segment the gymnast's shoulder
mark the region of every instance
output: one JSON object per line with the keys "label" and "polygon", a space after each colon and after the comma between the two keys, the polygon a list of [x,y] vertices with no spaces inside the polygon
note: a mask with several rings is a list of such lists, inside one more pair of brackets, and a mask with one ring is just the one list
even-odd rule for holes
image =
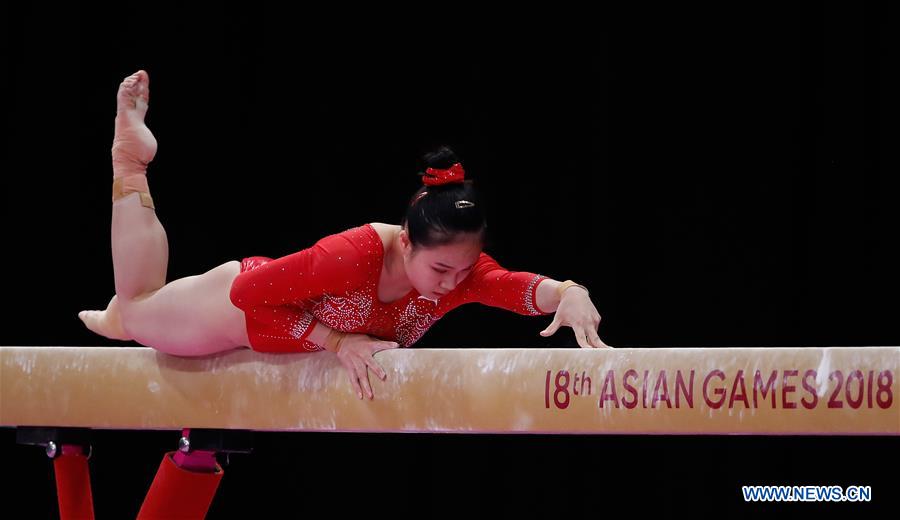
{"label": "gymnast's shoulder", "polygon": [[377,222],[373,222],[369,223],[375,230],[381,239],[384,251],[388,250],[393,240],[395,234],[401,226]]}

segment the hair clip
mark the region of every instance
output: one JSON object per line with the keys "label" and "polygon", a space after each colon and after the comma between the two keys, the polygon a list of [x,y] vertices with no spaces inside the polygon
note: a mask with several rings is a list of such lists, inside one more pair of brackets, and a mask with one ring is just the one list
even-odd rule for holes
{"label": "hair clip", "polygon": [[473,207],[476,205],[475,204],[469,201],[463,200],[461,200],[454,203],[456,208],[459,209],[464,208]]}

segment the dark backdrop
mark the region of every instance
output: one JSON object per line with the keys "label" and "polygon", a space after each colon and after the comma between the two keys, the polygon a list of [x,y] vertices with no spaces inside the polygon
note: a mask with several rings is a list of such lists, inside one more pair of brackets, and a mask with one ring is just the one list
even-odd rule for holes
{"label": "dark backdrop", "polygon": [[[103,308],[114,292],[109,241],[112,131],[117,87],[122,78],[143,67],[151,76],[151,101],[147,121],[160,143],[148,180],[170,244],[169,280],[200,273],[229,260],[256,255],[277,257],[308,247],[321,237],[368,221],[399,223],[406,202],[419,185],[420,154],[440,144],[452,145],[490,200],[491,254],[506,267],[586,284],[603,319],[598,333],[607,344],[622,347],[852,346],[899,345],[892,247],[896,239],[896,142],[888,139],[896,56],[886,51],[896,40],[887,10],[861,3],[677,8],[643,6],[627,13],[520,7],[507,12],[400,10],[318,12],[303,8],[200,4],[171,8],[139,6],[12,9],[4,21],[6,157],[2,162],[5,290],[2,345],[113,345],[83,328],[77,311]],[[776,504],[745,506],[739,497],[741,484],[872,484],[873,504],[804,504],[803,511],[855,512],[896,509],[896,463],[882,467],[899,446],[894,438],[810,437],[359,435],[312,433],[258,433],[256,454],[234,459],[209,515],[305,513],[321,504],[338,514],[374,511],[403,516],[454,514],[609,514],[615,508],[639,515],[650,506],[703,513],[792,511]],[[178,432],[98,432],[92,464],[96,509],[100,517],[133,517],[164,451],[174,449]],[[544,339],[537,334],[551,321],[468,305],[438,322],[415,347],[577,347],[570,328]],[[38,449],[15,446],[13,430],[2,430],[2,455],[20,477],[6,489],[34,517],[57,515],[51,465]]]}

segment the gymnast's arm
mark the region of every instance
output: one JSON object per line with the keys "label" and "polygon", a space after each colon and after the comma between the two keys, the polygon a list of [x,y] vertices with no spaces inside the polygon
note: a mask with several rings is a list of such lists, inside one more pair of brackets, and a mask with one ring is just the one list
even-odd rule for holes
{"label": "gymnast's arm", "polygon": [[[374,346],[383,346],[388,343],[395,344],[397,343],[385,340],[362,333],[352,333],[336,331],[316,319],[313,319],[312,327],[312,331],[306,336],[305,341],[309,342],[324,350],[332,352],[342,349],[344,345],[352,343],[363,343]],[[336,349],[335,340],[338,338],[344,338],[340,340],[341,345],[340,349]],[[327,341],[329,337],[333,332],[334,336],[331,341]],[[351,337],[357,337],[352,340]]]}
{"label": "gymnast's arm", "polygon": [[322,322],[316,320],[314,323],[314,328],[307,337],[306,340],[320,347],[324,350],[329,350],[325,344],[325,340],[333,330]]}
{"label": "gymnast's arm", "polygon": [[[576,339],[582,348],[610,348],[595,334],[601,318],[591,301],[585,288],[571,284],[575,282],[560,282],[538,274],[506,270],[487,254],[482,253],[471,274],[463,283],[462,302],[475,301],[487,305],[506,309],[521,314],[534,316],[555,313],[553,321],[548,328],[541,332],[542,336],[547,337],[551,335],[562,325],[571,327],[576,335]],[[559,289],[563,289],[561,295]]]}
{"label": "gymnast's arm", "polygon": [[494,307],[502,308],[523,315],[545,315],[554,313],[561,302],[556,290],[560,283],[543,275],[522,271],[511,271],[505,268],[489,255],[482,252],[473,269],[457,289],[461,297],[460,304],[475,302]]}
{"label": "gymnast's arm", "polygon": [[549,278],[545,278],[539,282],[536,291],[536,305],[539,310],[546,313],[551,313],[556,312],[561,300],[560,295],[557,290],[562,282]]}
{"label": "gymnast's arm", "polygon": [[268,335],[267,347],[277,346],[280,350],[302,352],[314,352],[327,351],[334,352],[338,351],[336,342],[339,338],[342,344],[347,342],[348,336],[353,336],[357,334],[337,331],[329,327],[317,319],[308,311],[303,311],[299,322],[308,322],[307,326],[296,335],[291,337],[275,337],[273,342],[272,336]]}

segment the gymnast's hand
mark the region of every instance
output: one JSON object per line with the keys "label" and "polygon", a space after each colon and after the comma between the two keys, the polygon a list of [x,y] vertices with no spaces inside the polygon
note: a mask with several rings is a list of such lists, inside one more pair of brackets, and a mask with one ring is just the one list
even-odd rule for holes
{"label": "gymnast's hand", "polygon": [[597,310],[591,301],[586,291],[578,287],[571,287],[563,292],[563,295],[552,322],[549,327],[540,333],[543,337],[548,337],[554,334],[562,324],[573,328],[577,341],[581,348],[612,348],[601,341],[596,332],[598,328],[601,318]]}
{"label": "gymnast's hand", "polygon": [[360,399],[364,396],[359,383],[365,388],[365,394],[370,400],[374,397],[368,377],[368,371],[367,367],[371,367],[376,376],[386,381],[386,371],[373,359],[373,354],[379,351],[399,347],[399,343],[381,340],[365,334],[348,334],[341,342],[340,349],[337,356],[348,372],[350,379],[351,385],[356,391]]}

